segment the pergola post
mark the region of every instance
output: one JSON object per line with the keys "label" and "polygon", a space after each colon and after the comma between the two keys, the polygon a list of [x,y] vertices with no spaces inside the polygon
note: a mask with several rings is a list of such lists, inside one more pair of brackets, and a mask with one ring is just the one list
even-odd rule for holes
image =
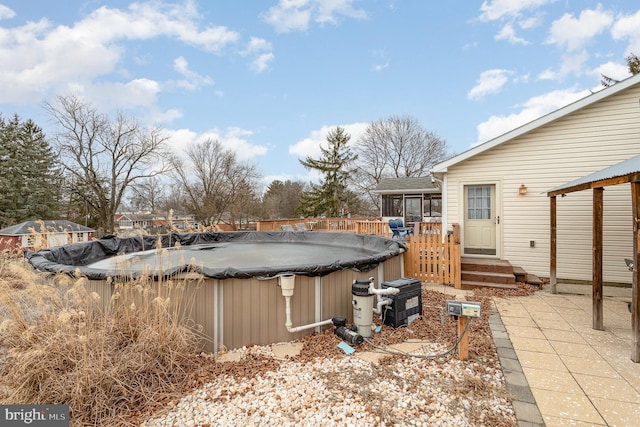
{"label": "pergola post", "polygon": [[557,294],[557,285],[556,266],[557,254],[556,250],[557,246],[557,227],[556,204],[556,196],[552,196],[550,199],[550,292],[553,294]]}
{"label": "pergola post", "polygon": [[592,264],[593,303],[593,329],[600,330],[604,330],[603,321],[603,272],[602,268],[603,254],[603,193],[604,189],[601,187],[593,188],[593,209],[592,232],[593,261]]}
{"label": "pergola post", "polygon": [[640,257],[639,252],[640,248],[640,244],[639,240],[640,236],[639,232],[640,212],[640,182],[634,181],[631,184],[632,202],[633,224],[633,266],[632,287],[631,326],[632,332],[631,337],[632,341],[631,356],[631,360],[636,363],[640,362],[640,305],[639,301],[640,271]]}

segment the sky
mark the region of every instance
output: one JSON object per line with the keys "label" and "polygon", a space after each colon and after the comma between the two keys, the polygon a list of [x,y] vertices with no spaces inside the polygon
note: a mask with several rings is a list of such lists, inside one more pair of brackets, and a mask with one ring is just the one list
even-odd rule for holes
{"label": "sky", "polygon": [[137,117],[147,126],[161,126],[167,134],[171,148],[179,155],[190,145],[211,138],[237,153],[237,159],[255,164],[267,184],[274,180],[317,181],[318,177],[299,164],[307,155],[318,159],[328,131],[342,125],[349,134],[354,148],[369,123],[394,116],[410,116],[446,142],[450,153],[458,154],[601,89],[601,73],[620,80],[630,76],[625,59],[631,52],[640,56],[640,2],[625,0],[598,1],[584,0],[276,0],[156,1],[0,0],[0,112],[5,118],[18,114],[23,120],[32,119],[50,135],[56,130],[43,105],[59,96],[77,95],[108,115],[120,110]]}

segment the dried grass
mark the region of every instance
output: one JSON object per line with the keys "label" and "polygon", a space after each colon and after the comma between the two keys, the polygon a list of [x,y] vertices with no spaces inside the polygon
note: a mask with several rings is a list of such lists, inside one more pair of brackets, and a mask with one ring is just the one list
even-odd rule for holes
{"label": "dried grass", "polygon": [[82,277],[46,277],[33,271],[25,261],[0,257],[0,312],[4,319],[0,325],[0,345],[5,354],[0,353],[0,402],[28,404],[69,404],[72,425],[127,425],[133,416],[150,411],[160,402],[178,395],[194,370],[195,358],[202,338],[196,329],[187,327],[182,320],[189,302],[181,300],[185,284],[170,281],[150,282],[146,279],[114,284],[114,297],[110,304],[102,304],[97,293],[88,292],[88,281]]}

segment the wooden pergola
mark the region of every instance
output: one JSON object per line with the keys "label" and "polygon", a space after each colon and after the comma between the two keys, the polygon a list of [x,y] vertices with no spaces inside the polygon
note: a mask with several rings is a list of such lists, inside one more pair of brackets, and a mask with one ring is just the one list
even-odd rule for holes
{"label": "wooden pergola", "polygon": [[640,218],[640,155],[550,190],[546,193],[550,200],[550,289],[552,293],[556,293],[557,234],[556,201],[557,196],[563,196],[568,193],[592,189],[593,195],[592,226],[592,266],[593,329],[604,330],[603,319],[603,198],[604,187],[627,183],[631,184],[631,192],[633,240],[633,253],[629,256],[633,261],[631,317],[632,339],[631,360],[636,363],[640,362],[640,312],[639,295],[640,273],[640,240],[639,228]]}

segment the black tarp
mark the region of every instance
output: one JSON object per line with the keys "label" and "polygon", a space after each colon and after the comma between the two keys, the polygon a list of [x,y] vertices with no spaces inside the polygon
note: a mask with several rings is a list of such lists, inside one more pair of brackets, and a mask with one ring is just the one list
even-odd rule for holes
{"label": "black tarp", "polygon": [[[74,274],[77,270],[82,275],[94,280],[102,280],[108,277],[123,276],[123,272],[92,268],[86,266],[97,261],[123,254],[128,254],[160,248],[168,248],[210,244],[215,243],[257,243],[264,242],[275,243],[310,243],[326,246],[329,251],[333,247],[349,247],[361,249],[362,255],[351,259],[334,260],[326,264],[320,264],[310,256],[307,264],[288,266],[285,272],[281,267],[264,267],[244,269],[238,268],[217,268],[197,267],[197,271],[206,277],[218,279],[259,277],[273,277],[284,273],[311,276],[322,276],[338,270],[347,269],[358,271],[369,271],[385,260],[398,255],[407,249],[405,242],[373,235],[365,235],[352,233],[302,232],[268,232],[240,231],[238,232],[212,232],[181,234],[175,233],[158,236],[147,235],[124,238],[106,236],[99,240],[72,244],[36,251],[27,251],[24,257],[39,271],[45,272]],[[184,264],[163,271],[162,275],[171,276],[179,272],[193,271],[194,267]],[[129,271],[125,276],[134,278],[149,272],[137,271]]]}

